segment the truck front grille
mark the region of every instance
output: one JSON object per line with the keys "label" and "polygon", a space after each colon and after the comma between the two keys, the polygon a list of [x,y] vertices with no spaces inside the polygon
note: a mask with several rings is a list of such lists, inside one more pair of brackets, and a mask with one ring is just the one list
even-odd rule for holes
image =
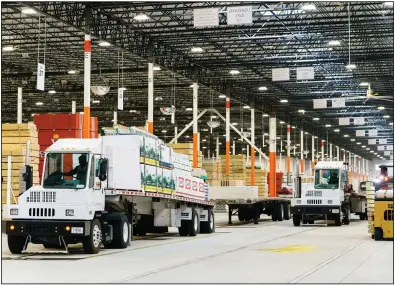
{"label": "truck front grille", "polygon": [[55,216],[55,209],[51,208],[30,208],[29,211],[29,216],[36,217],[51,217]]}
{"label": "truck front grille", "polygon": [[307,202],[307,204],[315,205],[319,205],[322,204],[322,200],[318,199],[308,199]]}

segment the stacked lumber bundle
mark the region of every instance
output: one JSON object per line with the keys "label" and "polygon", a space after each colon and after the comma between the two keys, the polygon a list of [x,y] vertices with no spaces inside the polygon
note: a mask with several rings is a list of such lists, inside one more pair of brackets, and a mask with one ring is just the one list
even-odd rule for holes
{"label": "stacked lumber bundle", "polygon": [[221,161],[219,160],[211,159],[207,159],[209,160],[204,160],[202,164],[202,168],[207,171],[207,180],[211,181],[212,180],[222,180],[223,178],[222,179]]}
{"label": "stacked lumber bundle", "polygon": [[[254,174],[255,172],[255,185],[253,185],[258,187],[258,197],[261,198],[267,198],[268,196],[268,192],[267,175],[267,171],[265,170],[259,169],[255,169]],[[247,169],[246,174],[246,185],[249,186],[251,185],[251,169]]]}
{"label": "stacked lumber bundle", "polygon": [[[11,156],[12,163],[11,184],[15,198],[19,197],[20,168],[26,165],[26,143],[30,140],[30,164],[33,168],[33,184],[39,184],[39,154],[38,133],[36,127],[32,122],[27,124],[3,124],[2,129],[2,200],[4,204],[6,201],[7,186],[8,156]],[[11,193],[11,202],[15,202],[14,201]]]}
{"label": "stacked lumber bundle", "polygon": [[222,171],[221,171],[224,178],[228,178],[230,180],[246,180],[246,156],[244,155],[230,155],[230,168],[229,177],[226,177],[226,156],[224,155],[220,155],[222,163],[221,166]]}
{"label": "stacked lumber bundle", "polygon": [[375,191],[374,183],[369,181],[366,181],[364,187],[363,192],[365,192],[367,201],[367,205],[368,225],[368,233],[372,235],[373,237],[374,233],[374,219],[373,221],[374,212]]}
{"label": "stacked lumber bundle", "polygon": [[[188,158],[191,163],[193,163],[193,143],[178,143],[174,144],[168,144],[169,146],[173,148],[174,152],[181,154],[189,155],[188,156]],[[198,151],[198,164],[197,168],[202,168],[203,156],[203,155],[201,151]]]}
{"label": "stacked lumber bundle", "polygon": [[224,186],[228,187],[229,186],[246,186],[245,181],[243,180],[211,180],[210,185],[214,187]]}

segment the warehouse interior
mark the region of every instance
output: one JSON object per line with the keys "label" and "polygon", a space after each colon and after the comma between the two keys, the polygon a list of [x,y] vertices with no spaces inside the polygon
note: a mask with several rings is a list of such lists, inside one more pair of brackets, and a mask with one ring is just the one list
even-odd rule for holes
{"label": "warehouse interior", "polygon": [[[19,166],[26,164],[13,156],[12,147],[19,143],[18,149],[23,157],[26,142],[20,125],[34,126],[35,137],[30,139],[33,170],[33,185],[40,184],[45,151],[57,140],[67,138],[100,138],[105,130],[137,128],[155,136],[175,150],[187,144],[191,167],[206,172],[205,181],[214,188],[224,186],[223,181],[242,181],[229,186],[259,188],[259,199],[281,198],[276,187],[293,188],[292,199],[296,198],[296,184],[289,184],[290,179],[314,180],[315,166],[319,161],[347,163],[350,184],[356,189],[361,182],[380,179],[383,165],[389,166],[384,175],[393,179],[394,107],[394,2],[372,1],[261,2],[251,1],[203,2],[176,1],[172,2],[73,2],[38,1],[34,2],[1,2],[1,110],[2,132],[2,206],[10,201],[8,188],[13,187],[14,195],[21,195],[18,178],[7,176],[8,156],[18,168],[12,168],[12,176],[19,176]],[[193,237],[179,237],[177,230],[134,237],[126,250],[105,249],[92,258],[75,245],[69,246],[69,254],[10,254],[2,209],[2,257],[3,283],[40,282],[203,283],[394,283],[393,240],[376,241],[371,237],[369,221],[352,214],[351,224],[339,228],[323,222],[294,227],[290,221],[277,221],[261,216],[259,222],[241,221],[228,224],[229,206],[216,204],[215,233]],[[117,266],[88,277],[84,272],[107,266],[111,262]],[[278,274],[278,264],[293,264],[284,274]],[[70,266],[74,273],[65,277],[60,270],[63,265]],[[72,129],[68,115],[76,115],[78,128]],[[279,172],[284,180],[276,183],[260,182],[277,178]],[[216,274],[195,274],[215,267]],[[22,266],[27,271],[25,275],[16,274]],[[33,244],[33,250],[43,247]]]}

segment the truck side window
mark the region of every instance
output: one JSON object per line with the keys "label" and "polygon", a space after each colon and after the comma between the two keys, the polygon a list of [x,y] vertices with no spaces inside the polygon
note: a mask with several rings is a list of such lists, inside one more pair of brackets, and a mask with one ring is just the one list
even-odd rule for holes
{"label": "truck side window", "polygon": [[95,177],[95,158],[93,155],[91,161],[91,166],[89,178],[89,188],[93,188],[94,187]]}

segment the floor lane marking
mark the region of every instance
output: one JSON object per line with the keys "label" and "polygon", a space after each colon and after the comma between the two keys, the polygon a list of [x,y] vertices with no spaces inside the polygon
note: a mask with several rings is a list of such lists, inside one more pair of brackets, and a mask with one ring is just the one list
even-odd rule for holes
{"label": "floor lane marking", "polygon": [[321,268],[329,264],[342,256],[358,246],[368,240],[371,237],[367,237],[363,239],[356,244],[353,245],[345,250],[341,252],[329,259],[321,263],[312,269],[294,279],[287,283],[297,283]]}

